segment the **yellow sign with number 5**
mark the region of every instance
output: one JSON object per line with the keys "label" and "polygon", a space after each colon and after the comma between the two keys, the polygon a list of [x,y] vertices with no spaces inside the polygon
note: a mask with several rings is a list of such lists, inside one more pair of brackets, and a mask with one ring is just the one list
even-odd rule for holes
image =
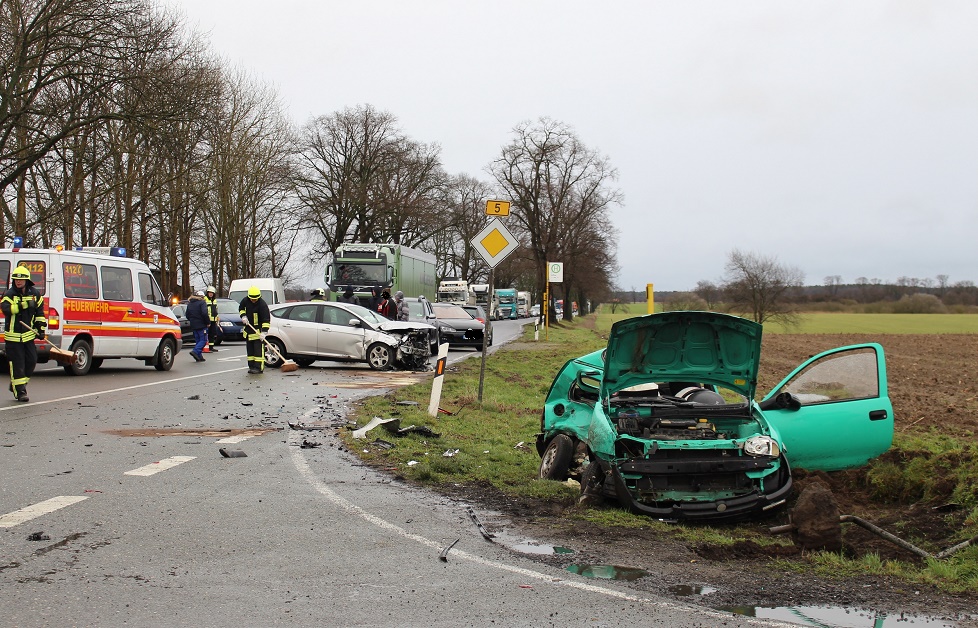
{"label": "yellow sign with number 5", "polygon": [[508,216],[510,212],[510,202],[497,200],[488,200],[486,207],[486,214],[492,216]]}

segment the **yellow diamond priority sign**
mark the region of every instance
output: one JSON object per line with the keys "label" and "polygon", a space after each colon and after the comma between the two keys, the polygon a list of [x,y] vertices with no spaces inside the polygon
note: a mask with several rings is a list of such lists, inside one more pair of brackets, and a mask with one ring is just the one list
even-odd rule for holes
{"label": "yellow diamond priority sign", "polygon": [[471,244],[492,269],[520,245],[518,240],[509,232],[498,218],[493,218],[480,233],[472,239]]}

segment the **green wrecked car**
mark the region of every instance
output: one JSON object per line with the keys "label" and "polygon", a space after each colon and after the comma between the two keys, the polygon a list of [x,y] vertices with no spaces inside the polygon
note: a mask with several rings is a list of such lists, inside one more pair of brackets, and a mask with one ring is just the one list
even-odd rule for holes
{"label": "green wrecked car", "polygon": [[583,495],[613,498],[634,512],[668,520],[737,519],[772,510],[786,503],[792,488],[792,468],[829,471],[862,466],[891,447],[894,424],[892,406],[888,397],[884,353],[880,344],[870,343],[840,347],[815,355],[793,371],[760,402],[754,401],[761,345],[762,326],[748,319],[712,312],[676,311],[621,320],[612,327],[606,349],[568,361],[554,378],[545,403],[536,445],[541,458],[539,477],[561,481],[579,477]]}

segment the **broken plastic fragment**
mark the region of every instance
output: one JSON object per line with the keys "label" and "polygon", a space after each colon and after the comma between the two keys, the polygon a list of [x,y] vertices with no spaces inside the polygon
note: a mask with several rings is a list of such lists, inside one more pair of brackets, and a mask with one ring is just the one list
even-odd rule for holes
{"label": "broken plastic fragment", "polygon": [[382,419],[379,417],[372,417],[374,418],[363,427],[358,429],[353,432],[353,437],[357,439],[361,439],[366,437],[366,433],[379,425],[400,420],[396,418]]}
{"label": "broken plastic fragment", "polygon": [[419,462],[414,460],[412,460],[407,463],[408,466],[414,466],[418,464],[419,464]]}
{"label": "broken plastic fragment", "polygon": [[446,450],[443,454],[443,457],[452,457],[459,453],[460,449],[453,449],[455,450],[448,449],[450,450]]}

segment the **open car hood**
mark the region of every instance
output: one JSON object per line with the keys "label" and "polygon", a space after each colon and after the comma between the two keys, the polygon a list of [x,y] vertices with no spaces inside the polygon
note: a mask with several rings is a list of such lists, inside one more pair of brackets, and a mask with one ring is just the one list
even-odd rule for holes
{"label": "open car hood", "polygon": [[613,325],[608,341],[601,390],[602,398],[629,387],[652,382],[683,382],[712,384],[735,390],[750,400],[754,398],[761,346],[762,325],[743,318],[713,312],[675,311],[622,320]]}

